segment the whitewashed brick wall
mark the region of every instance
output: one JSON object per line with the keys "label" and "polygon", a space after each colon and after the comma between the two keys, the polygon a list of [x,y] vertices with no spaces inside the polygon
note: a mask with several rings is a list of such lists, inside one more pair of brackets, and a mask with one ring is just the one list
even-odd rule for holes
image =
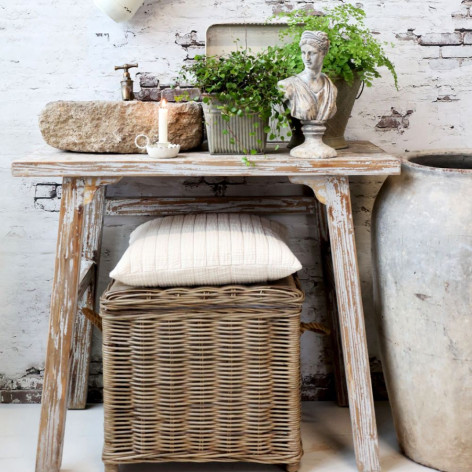
{"label": "whitewashed brick wall", "polygon": [[[91,0],[36,0],[0,1],[0,68],[2,72],[0,126],[2,153],[0,161],[0,294],[0,401],[38,401],[44,363],[49,299],[52,278],[60,188],[54,179],[12,179],[9,162],[30,152],[42,142],[37,123],[38,114],[46,103],[53,100],[119,99],[120,73],[113,70],[113,66],[127,62],[139,62],[139,70],[158,73],[164,82],[171,82],[182,63],[204,49],[205,29],[213,23],[262,21],[273,12],[313,4],[318,10],[337,1],[243,0],[237,2],[225,0],[148,0],[129,24],[115,24],[97,9]],[[349,137],[369,140],[397,154],[420,149],[468,147],[472,133],[472,21],[470,0],[364,0],[361,4],[367,12],[369,25],[379,38],[395,45],[387,48],[399,74],[400,91],[396,91],[387,73],[357,101],[348,130]],[[143,180],[127,181],[111,191],[117,195],[131,189],[143,195],[261,194],[301,192],[283,179],[183,179],[151,182]],[[383,179],[353,178],[353,194],[359,255],[368,327],[370,353],[374,370],[379,370],[372,314],[370,256],[370,209]],[[302,276],[308,299],[304,317],[324,320],[322,287],[312,221],[303,215],[278,218],[292,228],[291,246],[305,265]],[[306,397],[323,398],[332,393],[329,344],[310,333],[303,336],[303,372]],[[107,273],[125,248],[130,230],[138,222],[123,218],[108,219],[104,235],[101,287],[106,283]],[[97,334],[94,340],[91,386],[94,392],[101,386],[99,338]]]}

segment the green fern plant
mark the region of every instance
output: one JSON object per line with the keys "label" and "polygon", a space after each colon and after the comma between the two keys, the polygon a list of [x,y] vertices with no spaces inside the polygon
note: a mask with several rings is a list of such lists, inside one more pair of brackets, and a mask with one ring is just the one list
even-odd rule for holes
{"label": "green fern plant", "polygon": [[[183,67],[180,73],[181,79],[199,88],[205,95],[203,101],[208,103],[212,100],[216,100],[223,119],[229,122],[231,116],[244,116],[255,115],[259,117],[262,122],[266,122],[271,118],[275,128],[274,134],[268,126],[263,130],[269,134],[270,139],[276,139],[276,133],[280,134],[281,129],[288,126],[287,116],[289,112],[283,106],[283,94],[277,85],[278,81],[294,74],[297,66],[297,60],[292,56],[290,51],[276,47],[269,47],[265,50],[257,53],[240,48],[222,57],[197,55],[192,63]],[[237,144],[238,138],[229,127],[222,133],[230,135],[231,144]],[[241,149],[246,154],[257,154],[256,150]]]}
{"label": "green fern plant", "polygon": [[306,30],[317,30],[327,33],[330,41],[330,49],[324,60],[323,72],[333,79],[344,79],[350,85],[356,77],[364,81],[366,86],[371,86],[374,79],[381,76],[378,68],[385,66],[392,74],[396,88],[398,89],[398,78],[393,64],[387,57],[384,50],[385,43],[379,42],[365,24],[366,15],[363,9],[355,7],[349,4],[343,4],[331,8],[327,8],[322,15],[316,15],[309,11],[300,9],[282,13],[272,16],[268,21],[278,18],[287,22],[288,27],[280,33],[282,38],[291,39],[286,45],[281,47],[282,55],[290,55],[295,58],[297,63],[295,67],[297,73],[304,69],[300,56],[299,43],[302,32]]}

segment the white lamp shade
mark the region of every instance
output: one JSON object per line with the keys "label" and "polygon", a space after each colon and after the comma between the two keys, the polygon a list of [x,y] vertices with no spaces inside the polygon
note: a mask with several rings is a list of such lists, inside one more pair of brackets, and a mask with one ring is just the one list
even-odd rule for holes
{"label": "white lamp shade", "polygon": [[142,4],[142,0],[94,0],[95,5],[103,12],[112,19],[116,22],[120,22],[127,21],[131,19]]}

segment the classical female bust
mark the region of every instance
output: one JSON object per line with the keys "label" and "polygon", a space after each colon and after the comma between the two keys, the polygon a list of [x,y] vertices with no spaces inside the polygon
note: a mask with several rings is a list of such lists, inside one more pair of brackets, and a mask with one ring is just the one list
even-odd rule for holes
{"label": "classical female bust", "polygon": [[336,112],[336,104],[337,90],[330,79],[321,72],[324,58],[329,49],[329,39],[326,33],[318,31],[304,31],[299,44],[305,69],[301,73],[278,82],[279,86],[283,92],[292,116],[301,120],[303,125],[302,130],[305,137],[305,142],[291,150],[290,154],[296,157],[327,158],[336,156],[336,151],[322,142],[326,121],[334,116]]}
{"label": "classical female bust", "polygon": [[336,112],[336,102],[337,90],[330,79],[321,72],[324,58],[328,51],[329,47],[329,40],[326,33],[318,31],[305,31],[302,35],[300,43],[302,58],[305,68],[302,72],[279,82],[279,86],[283,89],[284,94],[289,104],[292,116],[302,120],[308,120],[325,121],[332,117]]}

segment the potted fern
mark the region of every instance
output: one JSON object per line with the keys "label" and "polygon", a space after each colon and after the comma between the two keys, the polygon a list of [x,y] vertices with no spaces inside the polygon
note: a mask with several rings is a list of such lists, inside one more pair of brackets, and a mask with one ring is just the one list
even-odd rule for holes
{"label": "potted fern", "polygon": [[[350,4],[343,4],[335,7],[327,8],[323,14],[318,15],[313,11],[299,9],[288,12],[283,12],[269,19],[282,19],[288,26],[280,31],[281,38],[286,44],[280,47],[282,55],[294,58],[296,63],[294,67],[297,73],[304,69],[299,52],[299,43],[302,32],[306,30],[315,30],[327,33],[330,41],[330,49],[324,60],[323,72],[331,78],[338,89],[337,106],[337,114],[327,124],[327,129],[324,139],[327,144],[338,149],[347,146],[344,136],[344,132],[354,104],[362,83],[370,87],[374,79],[380,77],[379,68],[385,66],[392,75],[397,88],[397,76],[394,66],[385,54],[384,48],[385,44],[377,40],[365,24],[365,11]],[[294,131],[298,131],[298,123],[293,123]]]}
{"label": "potted fern", "polygon": [[[256,53],[241,48],[221,57],[198,55],[192,64],[183,67],[180,76],[203,91],[203,106],[210,151],[211,154],[238,153],[246,156],[244,160],[248,164],[247,155],[264,152],[267,135],[274,139],[281,129],[288,126],[288,112],[283,107],[283,95],[277,84],[278,80],[293,74],[296,66],[296,60],[290,56],[291,51],[269,46],[266,50]],[[268,126],[271,117],[272,128]]]}

